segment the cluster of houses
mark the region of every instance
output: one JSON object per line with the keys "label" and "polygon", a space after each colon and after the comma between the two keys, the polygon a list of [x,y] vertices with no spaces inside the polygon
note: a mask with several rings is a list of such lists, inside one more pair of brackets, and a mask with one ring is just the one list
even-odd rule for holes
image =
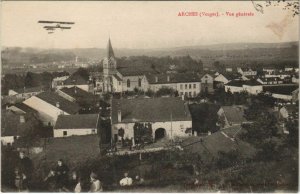
{"label": "cluster of houses", "polygon": [[[165,73],[157,74],[141,72],[126,68],[117,68],[117,61],[110,40],[108,41],[107,57],[103,61],[103,72],[92,73],[88,80],[77,74],[62,77],[54,78],[52,82],[52,91],[44,91],[40,88],[25,88],[17,90],[10,90],[8,95],[21,99],[21,102],[8,106],[2,111],[2,115],[9,115],[2,118],[1,135],[1,141],[3,145],[12,144],[21,134],[23,125],[27,123],[26,114],[33,114],[45,126],[53,126],[53,138],[66,137],[76,135],[91,135],[99,133],[101,120],[106,119],[97,114],[82,114],[80,100],[85,99],[96,99],[96,94],[111,93],[119,93],[136,90],[156,92],[163,88],[171,88],[177,91],[180,97],[154,98],[112,99],[111,104],[111,138],[118,142],[121,138],[134,140],[134,124],[139,123],[151,123],[153,139],[180,137],[196,135],[192,125],[192,117],[188,106],[185,97],[194,98],[202,92],[213,93],[216,88],[221,88],[228,92],[246,92],[253,95],[263,92],[268,93],[275,98],[288,102],[278,110],[282,118],[288,118],[291,111],[295,111],[292,102],[298,101],[298,68],[287,69],[280,72],[271,68],[265,68],[262,75],[258,75],[257,71],[250,68],[239,68],[235,70],[228,68],[223,72],[187,73]],[[222,106],[216,114],[224,120],[223,128],[239,125],[248,122],[244,116],[245,106]],[[94,106],[100,109],[99,104],[95,103]],[[11,127],[10,122],[16,125]]]}

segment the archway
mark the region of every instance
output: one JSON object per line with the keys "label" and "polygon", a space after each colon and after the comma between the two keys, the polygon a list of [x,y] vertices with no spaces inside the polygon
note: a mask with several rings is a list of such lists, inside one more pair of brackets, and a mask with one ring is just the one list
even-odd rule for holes
{"label": "archway", "polygon": [[165,137],[166,134],[166,130],[163,128],[159,128],[155,130],[155,140],[159,140]]}

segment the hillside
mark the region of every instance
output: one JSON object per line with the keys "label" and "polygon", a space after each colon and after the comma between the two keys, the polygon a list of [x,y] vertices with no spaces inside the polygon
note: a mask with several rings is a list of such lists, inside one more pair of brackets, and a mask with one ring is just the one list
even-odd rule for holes
{"label": "hillside", "polygon": [[[126,56],[150,56],[157,57],[168,56],[172,57],[189,55],[196,59],[201,59],[205,67],[206,66],[210,66],[215,60],[225,64],[241,64],[245,63],[268,64],[284,63],[294,65],[298,65],[298,42],[286,42],[284,43],[242,43],[222,44],[218,44],[198,46],[192,46],[169,48],[145,49],[140,49],[114,48],[115,55],[120,58]],[[2,49],[2,64],[5,66],[10,65],[19,66],[17,65],[44,63],[51,62],[74,61],[76,56],[83,62],[90,60],[94,60],[99,61],[106,56],[106,48],[88,48],[66,49],[48,49],[28,48],[8,47]]]}

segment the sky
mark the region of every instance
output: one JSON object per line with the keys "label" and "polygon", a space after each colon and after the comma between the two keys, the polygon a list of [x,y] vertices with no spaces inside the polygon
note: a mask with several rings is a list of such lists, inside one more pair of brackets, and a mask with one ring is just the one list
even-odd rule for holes
{"label": "sky", "polygon": [[[258,43],[267,43],[293,41],[299,41],[299,20],[298,16],[292,17],[291,12],[284,10],[279,6],[271,6],[264,9],[264,13],[257,12],[254,8],[251,1],[231,1],[227,2],[215,1],[200,1],[186,2],[178,1],[174,2],[164,1],[160,2],[156,1],[152,2],[148,1],[144,2],[136,1],[127,2],[123,1],[108,2],[104,1],[90,1],[86,2],[82,1],[58,1],[48,2],[44,1],[40,2],[34,1],[6,1],[1,3],[1,40],[2,46],[34,47],[47,48],[105,48],[107,45],[108,37],[110,36],[114,48],[125,48],[138,49],[161,48],[203,45],[217,44],[222,43],[249,43],[253,42]],[[48,34],[41,24],[37,23],[40,20],[71,21],[76,23],[71,30],[58,31],[52,34]],[[225,15],[217,17],[198,17],[178,16],[178,12],[191,12],[189,11],[213,13],[211,12],[218,12]],[[241,17],[232,17],[226,16],[226,12],[252,12],[255,16]]]}

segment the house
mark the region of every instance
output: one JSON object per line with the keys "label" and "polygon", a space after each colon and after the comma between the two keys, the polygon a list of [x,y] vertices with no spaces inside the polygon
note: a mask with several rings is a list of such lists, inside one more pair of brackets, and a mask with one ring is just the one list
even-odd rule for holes
{"label": "house", "polygon": [[238,67],[237,70],[237,72],[244,76],[256,76],[257,75],[257,71],[253,70],[250,68],[246,68],[240,67],[242,68]]}
{"label": "house", "polygon": [[263,70],[264,74],[269,74],[267,75],[274,74],[276,71],[276,69],[272,67],[264,67]]}
{"label": "house", "polygon": [[264,77],[267,78],[275,78],[275,77],[279,78],[283,80],[291,77],[290,73],[285,72],[281,72],[275,71],[275,73],[265,74]]}
{"label": "house", "polygon": [[298,119],[299,110],[298,106],[293,104],[288,104],[290,105],[286,105],[279,109],[280,118],[285,119]]}
{"label": "house", "polygon": [[201,81],[201,91],[204,92],[212,93],[214,91],[213,87],[214,81],[214,77],[211,75],[207,73],[203,74],[205,75],[200,75]]}
{"label": "house", "polygon": [[101,94],[103,91],[103,76],[102,72],[90,72],[92,79],[94,82],[94,94]]}
{"label": "house", "polygon": [[96,97],[92,94],[76,86],[74,86],[69,88],[65,87],[56,91],[57,94],[68,100],[72,102],[77,102],[82,100],[93,99]]}
{"label": "house", "polygon": [[222,106],[217,113],[219,118],[220,123],[224,122],[223,123],[223,128],[226,128],[231,126],[240,125],[247,122],[247,121],[244,115],[244,112],[246,108],[245,106]]}
{"label": "house", "polygon": [[281,86],[264,86],[263,91],[264,89],[264,92],[271,94],[273,98],[274,98],[286,101],[294,101],[294,102],[298,100],[299,90],[299,86],[297,85],[283,85]]}
{"label": "house", "polygon": [[16,114],[9,110],[2,110],[1,115],[1,141],[2,145],[12,145],[24,132],[28,127],[32,128],[33,127],[37,127],[39,123],[38,119],[32,114],[21,114],[23,115]]}
{"label": "house", "polygon": [[[147,75],[147,79],[149,83],[149,87],[152,91],[156,92],[160,89],[165,87],[166,88],[172,88],[178,92],[180,96],[184,95],[190,97],[195,97],[200,93],[202,84],[199,75],[198,75],[194,73],[178,73],[174,74],[149,74]],[[204,78],[208,80],[210,79],[208,78]],[[207,83],[208,86],[211,83]]]}
{"label": "house", "polygon": [[27,105],[23,103],[17,103],[13,105],[12,105],[7,108],[7,110],[9,110],[15,113],[16,114],[25,114],[30,113],[37,114],[37,111]]}
{"label": "house", "polygon": [[299,74],[294,74],[292,77],[292,83],[300,84],[299,83]]}
{"label": "house", "polygon": [[55,87],[58,89],[62,89],[60,88],[66,87],[70,88],[76,86],[88,92],[93,92],[93,84],[91,80],[87,79],[76,73],[73,74],[65,80],[64,80],[62,85]]}
{"label": "house", "polygon": [[24,87],[24,88],[15,89],[11,89],[8,91],[8,95],[10,96],[14,96],[19,99],[27,99],[44,91],[43,90],[41,87],[32,87],[28,88]]}
{"label": "house", "polygon": [[69,76],[63,76],[59,77],[55,77],[52,81],[52,85],[51,83],[52,89],[57,89],[55,88],[63,86],[65,80],[69,78]]}
{"label": "house", "polygon": [[232,72],[234,70],[230,67],[226,67],[225,70],[227,72]]}
{"label": "house", "polygon": [[291,66],[286,66],[284,69],[285,72],[290,72],[295,70],[295,68]]}
{"label": "house", "polygon": [[43,92],[24,101],[23,103],[35,110],[37,111],[40,119],[45,125],[55,125],[58,116],[62,114],[67,115],[73,114],[77,114],[80,109],[79,105],[64,98],[57,94],[53,92]]}
{"label": "house", "polygon": [[269,78],[261,77],[256,80],[263,85],[274,85],[283,84],[284,82],[283,80],[277,77],[271,77]]}
{"label": "house", "polygon": [[124,131],[123,139],[134,139],[134,127],[135,123],[146,123],[151,124],[152,132],[152,137],[156,140],[166,137],[171,139],[177,137],[187,136],[191,135],[192,130],[192,120],[190,112],[187,105],[181,98],[148,98],[126,99],[113,99],[112,104],[112,136],[115,141],[119,141],[117,140],[120,139],[119,132]]}
{"label": "house", "polygon": [[229,73],[225,72],[227,73],[221,73],[217,75],[216,76],[214,79],[214,81],[219,83],[223,85],[228,83],[228,82],[233,80],[237,80],[241,78],[241,76],[235,73]]}
{"label": "house", "polygon": [[99,115],[97,114],[82,114],[78,115],[59,115],[57,119],[57,121],[54,127],[54,131],[53,133],[55,138],[60,137],[75,136],[82,135],[86,135],[97,134],[99,126]]}
{"label": "house", "polygon": [[238,92],[236,93],[244,92],[244,91],[249,93],[250,94],[256,95],[261,92],[263,91],[263,87],[260,83],[255,80],[235,80],[231,81],[225,85],[225,91],[230,91],[233,93]]}

